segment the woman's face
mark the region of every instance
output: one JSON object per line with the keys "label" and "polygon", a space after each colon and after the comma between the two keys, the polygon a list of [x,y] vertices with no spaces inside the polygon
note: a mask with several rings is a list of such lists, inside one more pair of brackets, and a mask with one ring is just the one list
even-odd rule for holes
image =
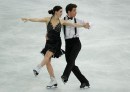
{"label": "woman's face", "polygon": [[60,18],[62,15],[62,9],[60,9],[60,10],[55,12],[56,15]]}

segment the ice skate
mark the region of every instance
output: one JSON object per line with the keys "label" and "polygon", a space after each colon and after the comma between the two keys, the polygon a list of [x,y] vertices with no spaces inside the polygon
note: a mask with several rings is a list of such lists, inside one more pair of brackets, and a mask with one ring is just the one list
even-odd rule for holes
{"label": "ice skate", "polygon": [[86,88],[86,87],[90,88],[90,85],[88,81],[85,83],[81,83],[80,88]]}
{"label": "ice skate", "polygon": [[57,83],[56,79],[54,77],[50,77],[51,81],[48,83],[47,88],[54,88],[55,87],[56,88],[58,84]]}
{"label": "ice skate", "polygon": [[41,69],[41,66],[37,66],[37,67],[33,69],[33,72],[36,77],[39,73]]}
{"label": "ice skate", "polygon": [[67,77],[63,76],[61,76],[61,78],[64,84],[67,82]]}

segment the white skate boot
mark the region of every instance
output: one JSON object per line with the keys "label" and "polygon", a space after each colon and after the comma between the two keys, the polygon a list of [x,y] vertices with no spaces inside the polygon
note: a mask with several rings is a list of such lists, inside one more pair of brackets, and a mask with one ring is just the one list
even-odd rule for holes
{"label": "white skate boot", "polygon": [[58,84],[57,83],[56,79],[54,77],[50,77],[51,81],[48,83],[47,88],[57,87]]}
{"label": "white skate boot", "polygon": [[37,67],[33,69],[33,72],[36,77],[39,73],[42,67],[39,65]]}

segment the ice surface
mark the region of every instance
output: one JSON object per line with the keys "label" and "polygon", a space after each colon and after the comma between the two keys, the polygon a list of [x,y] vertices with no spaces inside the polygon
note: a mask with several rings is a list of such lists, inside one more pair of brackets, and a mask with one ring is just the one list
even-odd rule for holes
{"label": "ice surface", "polygon": [[[87,92],[130,92],[130,31],[130,0],[0,0],[0,92],[80,92],[78,91]],[[76,63],[79,67],[82,72],[90,82],[91,88],[82,90],[79,88],[80,84],[76,78],[72,73],[67,84],[65,86],[61,81],[60,77],[62,74],[66,64],[64,56],[58,59],[52,59],[52,63],[58,83],[58,88],[54,89],[46,89],[46,84],[50,81],[48,73],[45,66],[42,70],[39,76],[35,78],[31,70],[39,63],[40,63],[43,57],[40,53],[45,44],[46,25],[42,23],[31,23],[33,22],[23,23],[19,18],[26,17],[38,18],[42,17],[51,16],[47,13],[49,9],[52,9],[56,5],[60,5],[64,8],[68,3],[74,3],[78,5],[77,12],[77,18],[85,20],[91,22],[92,26],[90,30],[81,29],[80,35],[80,39],[82,43],[82,49],[76,61]],[[63,34],[61,31],[62,43],[63,50],[65,45],[64,40]],[[62,17],[66,15],[65,10]]]}

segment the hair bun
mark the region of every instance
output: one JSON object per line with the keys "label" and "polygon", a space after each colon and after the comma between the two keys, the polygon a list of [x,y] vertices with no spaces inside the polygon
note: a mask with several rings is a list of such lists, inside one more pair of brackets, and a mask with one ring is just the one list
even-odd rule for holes
{"label": "hair bun", "polygon": [[53,9],[52,9],[47,12],[50,14],[54,14],[54,13]]}

